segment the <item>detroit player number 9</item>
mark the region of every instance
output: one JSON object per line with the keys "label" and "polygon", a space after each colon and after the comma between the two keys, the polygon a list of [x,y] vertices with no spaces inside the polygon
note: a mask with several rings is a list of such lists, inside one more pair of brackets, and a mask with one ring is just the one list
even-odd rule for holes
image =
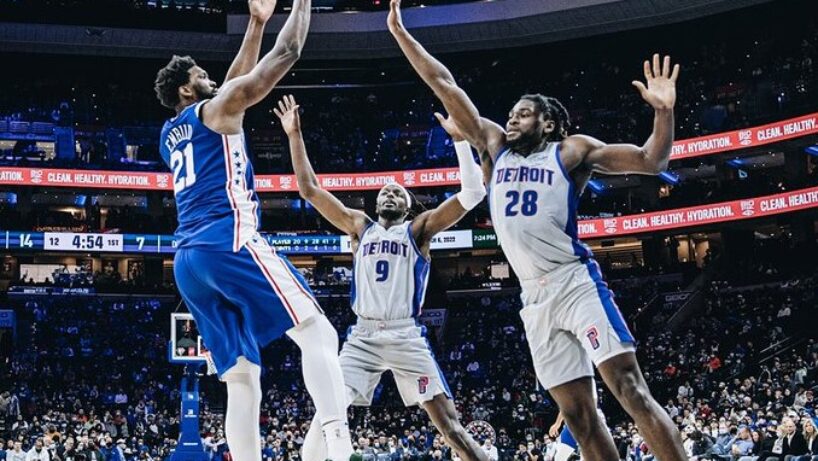
{"label": "detroit player number 9", "polygon": [[[354,280],[351,293],[351,306],[357,317],[356,324],[350,330],[339,356],[346,386],[346,405],[369,406],[381,375],[388,370],[392,372],[405,406],[419,405],[426,411],[445,439],[463,459],[469,461],[486,460],[486,455],[459,422],[448,385],[435,360],[425,336],[426,330],[416,322],[423,306],[430,265],[429,244],[435,235],[453,225],[486,196],[479,169],[467,143],[460,142],[457,146],[462,185],[461,191],[436,208],[422,213],[410,220],[413,196],[400,184],[388,184],[379,191],[374,220],[360,210],[350,209],[321,187],[308,159],[301,130],[299,107],[292,96],[285,96],[275,110],[288,137],[292,160],[301,196],[307,200],[333,225],[350,236],[354,258]],[[302,456],[305,461],[324,461],[326,451],[318,422],[320,411],[306,435]],[[457,140],[463,140],[454,125],[441,118],[445,128]]]}

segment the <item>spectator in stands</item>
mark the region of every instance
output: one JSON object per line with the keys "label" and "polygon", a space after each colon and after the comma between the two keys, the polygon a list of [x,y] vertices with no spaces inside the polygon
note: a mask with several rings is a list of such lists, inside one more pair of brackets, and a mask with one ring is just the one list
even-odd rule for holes
{"label": "spectator in stands", "polygon": [[742,426],[738,429],[738,433],[731,444],[729,456],[719,458],[723,459],[729,459],[736,461],[743,456],[749,456],[752,452],[754,444],[750,430],[747,426]]}
{"label": "spectator in stands", "polygon": [[27,461],[27,456],[26,452],[22,448],[22,442],[15,440],[13,449],[7,452],[6,457],[6,461]]}
{"label": "spectator in stands", "polygon": [[706,458],[713,459],[720,459],[721,456],[729,457],[731,446],[737,435],[737,428],[729,428],[726,422],[720,422],[718,428],[713,445],[710,449],[709,453],[706,453]]}
{"label": "spectator in stands", "polygon": [[763,449],[760,451],[758,459],[761,461],[765,461],[770,458],[776,459],[782,454],[783,450],[784,430],[783,425],[779,426],[775,421],[772,421],[767,427],[767,433],[765,437],[766,444],[765,442]]}
{"label": "spectator in stands", "polygon": [[765,458],[766,461],[786,461],[787,455],[793,455],[793,448],[797,451],[803,451],[806,445],[802,435],[798,433],[795,423],[790,417],[784,417],[778,427],[777,433],[778,437],[775,442],[772,449],[772,453]]}
{"label": "spectator in stands", "polygon": [[488,457],[489,461],[498,461],[499,457],[499,454],[496,446],[494,446],[491,437],[486,437],[483,443],[482,448],[486,453]]}
{"label": "spectator in stands", "polygon": [[794,461],[818,461],[818,431],[816,431],[816,420],[808,416],[803,419],[802,425],[803,429],[802,434],[805,441],[805,450],[801,455],[795,454]]}
{"label": "spectator in stands", "polygon": [[34,446],[30,449],[26,455],[26,461],[51,461],[49,452],[45,449],[42,438],[38,437],[35,442]]}

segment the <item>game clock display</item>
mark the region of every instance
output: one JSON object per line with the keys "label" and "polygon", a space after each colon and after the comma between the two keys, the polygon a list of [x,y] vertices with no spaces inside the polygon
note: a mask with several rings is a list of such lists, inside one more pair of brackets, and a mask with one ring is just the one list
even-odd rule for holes
{"label": "game clock display", "polygon": [[63,233],[45,232],[43,240],[43,249],[57,251],[83,251],[106,252],[123,252],[123,235],[119,234],[73,233]]}

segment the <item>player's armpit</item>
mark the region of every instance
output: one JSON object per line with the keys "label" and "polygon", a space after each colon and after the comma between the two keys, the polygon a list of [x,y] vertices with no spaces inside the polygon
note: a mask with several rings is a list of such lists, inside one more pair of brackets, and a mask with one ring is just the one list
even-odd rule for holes
{"label": "player's armpit", "polygon": [[562,142],[563,159],[567,161],[565,167],[570,171],[578,165],[569,163],[571,158],[578,158],[582,164],[592,171],[607,174],[637,174],[656,175],[665,169],[667,164],[650,157],[645,148],[632,144],[607,144],[590,136],[580,135],[572,135]]}
{"label": "player's armpit", "polygon": [[485,141],[488,155],[492,162],[492,164],[498,154],[505,148],[506,136],[505,130],[498,124],[486,118],[481,117],[481,127]]}
{"label": "player's armpit", "polygon": [[440,99],[449,115],[458,127],[464,138],[479,152],[487,151],[493,160],[505,141],[505,131],[496,123],[486,118],[481,117],[478,110],[469,97],[452,79],[441,85],[430,85]]}
{"label": "player's armpit", "polygon": [[284,51],[278,54],[274,51],[269,54],[249,73],[229,81],[219,90],[218,95],[211,101],[218,105],[220,113],[229,114],[237,114],[242,113],[248,108],[259,102],[267,95],[299,58],[299,53],[295,51],[290,52]]}
{"label": "player's armpit", "polygon": [[437,234],[451,227],[464,217],[468,212],[461,204],[456,195],[450,197],[435,209],[429,210],[422,213],[412,221],[412,233],[418,246],[422,247],[432,239]]}

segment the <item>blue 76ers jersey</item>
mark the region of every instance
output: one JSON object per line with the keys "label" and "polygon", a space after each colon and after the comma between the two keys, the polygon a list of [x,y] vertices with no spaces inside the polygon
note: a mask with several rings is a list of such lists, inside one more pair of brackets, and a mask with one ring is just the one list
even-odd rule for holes
{"label": "blue 76ers jersey", "polygon": [[561,161],[559,143],[549,143],[545,150],[533,153],[525,157],[508,149],[500,153],[496,158],[489,187],[489,203],[493,224],[501,247],[518,277],[522,280],[536,279],[564,264],[593,257],[591,250],[579,240],[577,233],[577,208],[579,193]]}
{"label": "blue 76ers jersey", "polygon": [[370,224],[363,232],[358,248],[354,255],[353,278],[351,297],[352,309],[358,317],[374,320],[402,320],[419,316],[424,301],[430,266],[429,260],[420,252],[411,233],[411,221],[387,229],[377,223]]}
{"label": "blue 76ers jersey", "polygon": [[260,218],[260,208],[254,188],[254,178],[252,166],[248,158],[244,134],[223,135],[215,132],[204,125],[200,118],[200,108],[208,101],[203,101],[186,108],[176,117],[167,121],[163,127],[160,138],[160,155],[173,172],[173,184],[178,216],[178,226],[175,235],[178,248],[195,248],[217,251],[240,251],[243,246],[258,230]]}

